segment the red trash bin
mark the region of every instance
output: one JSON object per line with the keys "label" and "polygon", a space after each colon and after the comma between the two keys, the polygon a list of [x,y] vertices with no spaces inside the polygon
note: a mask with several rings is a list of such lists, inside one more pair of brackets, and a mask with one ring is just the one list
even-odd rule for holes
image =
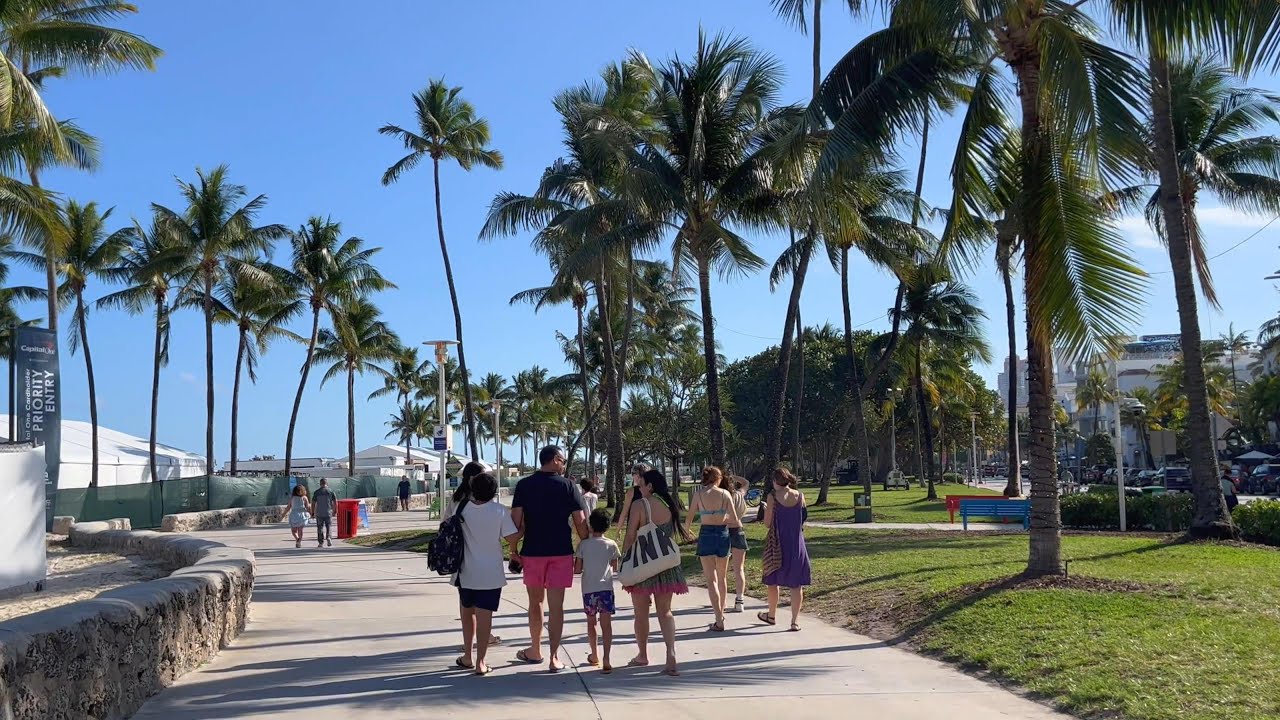
{"label": "red trash bin", "polygon": [[348,539],[357,536],[359,523],[359,500],[338,500],[336,504],[337,518],[337,538],[342,539]]}

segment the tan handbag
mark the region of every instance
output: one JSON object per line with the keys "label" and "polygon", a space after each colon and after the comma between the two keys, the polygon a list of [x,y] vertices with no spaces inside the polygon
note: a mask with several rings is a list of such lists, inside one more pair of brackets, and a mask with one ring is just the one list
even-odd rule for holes
{"label": "tan handbag", "polygon": [[619,579],[622,585],[627,587],[636,585],[665,571],[679,566],[681,562],[680,551],[667,530],[654,524],[648,498],[643,498],[642,502],[645,509],[647,522],[638,531],[635,541],[621,561]]}

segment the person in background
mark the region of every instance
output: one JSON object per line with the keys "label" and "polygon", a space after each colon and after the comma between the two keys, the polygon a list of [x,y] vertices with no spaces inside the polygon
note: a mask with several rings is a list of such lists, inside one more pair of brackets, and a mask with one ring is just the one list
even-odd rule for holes
{"label": "person in background", "polygon": [[512,502],[512,518],[524,537],[518,553],[523,567],[523,578],[529,598],[528,612],[530,647],[517,652],[517,660],[535,665],[544,661],[541,651],[544,602],[548,609],[549,670],[554,673],[564,668],[558,656],[562,638],[564,619],[564,594],[574,581],[574,551],[571,527],[577,530],[580,540],[589,536],[580,490],[563,475],[567,458],[558,446],[546,446],[539,451],[540,469],[517,483]]}
{"label": "person in background", "polygon": [[596,492],[595,485],[592,480],[584,478],[579,482],[582,492],[583,504],[585,512],[590,516],[596,508],[598,503],[598,495]]}
{"label": "person in background", "polygon": [[1239,505],[1239,500],[1236,494],[1236,488],[1229,469],[1224,469],[1222,473],[1221,482],[1221,487],[1227,506],[1229,512],[1232,512]]}
{"label": "person in background", "polygon": [[803,533],[806,508],[804,495],[797,489],[797,478],[783,467],[773,471],[773,492],[768,498],[764,518],[765,526],[775,535],[781,561],[780,566],[764,575],[763,580],[768,589],[768,611],[757,614],[758,619],[769,625],[776,625],[776,614],[780,599],[780,586],[790,589],[791,632],[797,632],[801,629],[798,622],[803,603],[803,588],[811,584],[811,570]]}
{"label": "person in background", "polygon": [[327,480],[322,477],[319,481],[319,486],[312,496],[313,513],[316,523],[317,530],[318,548],[327,545],[331,548],[332,521],[337,499],[335,494],[327,486]]}
{"label": "person in background", "polygon": [[[628,665],[633,667],[648,666],[649,609],[651,605],[655,606],[666,649],[666,662],[663,674],[674,677],[679,675],[675,653],[675,620],[671,608],[674,595],[688,593],[688,587],[681,568],[678,564],[672,569],[663,571],[632,586],[624,586],[624,590],[631,594],[634,608],[634,631],[639,653]],[[671,495],[665,476],[660,472],[650,469],[645,472],[637,484],[642,496],[632,504],[627,522],[627,532],[623,547],[624,558],[636,542],[640,528],[651,522],[667,532],[678,543],[678,538],[689,539],[680,520],[679,507]]]}
{"label": "person in background", "polygon": [[[473,670],[476,675],[487,675],[491,669],[486,662],[487,650],[491,643],[492,616],[498,609],[506,579],[502,542],[504,538],[514,554],[520,535],[506,507],[494,500],[498,490],[497,479],[486,471],[469,478],[470,494],[456,512],[462,518],[463,546],[463,564],[453,581],[458,590],[463,638],[463,655],[456,659],[455,667]],[[475,648],[474,660],[472,652],[473,643]]]}
{"label": "person in background", "polygon": [[288,520],[292,534],[295,540],[295,547],[300,549],[305,524],[311,513],[311,505],[306,493],[306,487],[300,483],[293,488],[288,507]]}
{"label": "person in background", "polygon": [[641,496],[639,485],[642,476],[651,469],[648,465],[641,463],[637,463],[631,467],[632,484],[632,488],[630,492],[624,492],[624,498],[614,519],[619,528],[623,528],[629,517],[629,512],[631,504],[634,500],[639,500]]}
{"label": "person in background", "polygon": [[[610,527],[610,518],[606,510],[600,509],[591,512],[588,521],[593,536],[580,542],[575,554],[575,571],[582,575],[581,584],[584,610],[587,616],[590,653],[586,662],[592,666],[600,665],[604,674],[611,674],[612,616],[616,611],[613,581],[618,570],[621,556],[617,544],[603,535]],[[600,627],[599,637],[603,646],[603,661],[597,650],[597,623]]]}
{"label": "person in background", "polygon": [[[744,612],[744,595],[746,583],[745,560],[749,547],[742,524],[746,517],[747,506],[745,501],[748,483],[746,479],[740,476],[733,476],[730,490],[733,500],[734,508],[739,521],[736,527],[730,524],[729,531],[730,547],[729,576],[733,577],[736,595],[734,613]],[[727,606],[724,602],[727,598],[727,582],[725,582],[726,595],[722,595],[722,606]]]}
{"label": "person in background", "polygon": [[692,535],[691,526],[693,518],[697,516],[700,522],[696,553],[700,560],[715,621],[709,629],[713,632],[724,632],[724,606],[727,593],[727,572],[730,549],[730,526],[736,525],[740,528],[732,495],[722,487],[724,474],[718,467],[710,466],[703,469],[701,476],[701,485],[693,493],[685,530],[686,535]]}
{"label": "person in background", "polygon": [[398,483],[398,495],[400,503],[401,512],[409,512],[409,500],[411,492],[411,487],[409,479],[405,477]]}

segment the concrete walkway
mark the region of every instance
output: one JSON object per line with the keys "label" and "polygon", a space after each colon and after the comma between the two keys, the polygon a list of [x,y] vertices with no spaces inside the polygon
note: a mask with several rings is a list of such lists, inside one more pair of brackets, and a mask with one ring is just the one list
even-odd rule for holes
{"label": "concrete walkway", "polygon": [[[833,522],[807,522],[805,527],[867,531],[914,530],[965,531],[964,527],[960,521],[953,523],[942,522],[938,523],[889,523],[885,522],[863,523],[855,523],[851,521]],[[970,522],[967,527],[967,531],[1026,533],[1020,522],[1000,523],[984,523]]]}
{"label": "concrete walkway", "polygon": [[[295,548],[286,527],[220,530],[201,535],[256,551],[258,575],[248,628],[231,649],[147,703],[135,718],[149,720],[256,718],[321,720],[362,716],[390,720],[427,717],[529,720],[720,719],[878,717],[898,720],[1023,718],[1034,719],[1065,717],[1002,689],[967,676],[940,663],[804,617],[802,633],[761,625],[754,617],[761,604],[751,601],[746,614],[729,614],[729,634],[710,634],[705,592],[695,588],[678,602],[678,654],[683,677],[672,679],[658,675],[664,653],[655,620],[649,653],[659,668],[619,669],[611,676],[578,665],[586,658],[585,629],[577,590],[569,592],[564,659],[569,668],[552,676],[544,666],[516,665],[513,654],[527,639],[524,592],[517,580],[507,586],[495,628],[505,641],[489,653],[494,673],[482,679],[452,668],[461,644],[455,590],[428,570],[423,555],[365,549],[338,542],[332,549]],[[629,598],[619,592],[619,614],[615,619],[614,665],[623,666],[635,653]],[[422,513],[373,514],[373,532],[427,526]]]}

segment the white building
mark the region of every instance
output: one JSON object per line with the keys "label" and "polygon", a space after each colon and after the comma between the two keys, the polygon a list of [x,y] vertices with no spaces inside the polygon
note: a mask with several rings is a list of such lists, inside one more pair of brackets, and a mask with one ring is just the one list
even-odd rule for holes
{"label": "white building", "polygon": [[[141,483],[150,481],[148,440],[104,427],[99,425],[98,432],[99,453],[98,486],[103,487]],[[61,444],[59,488],[84,488],[90,485],[92,474],[92,425],[85,421],[63,420],[61,426]],[[201,476],[205,474],[205,461],[204,457],[166,445],[157,444],[157,473],[162,480]],[[0,415],[0,432],[8,427],[8,415]]]}

